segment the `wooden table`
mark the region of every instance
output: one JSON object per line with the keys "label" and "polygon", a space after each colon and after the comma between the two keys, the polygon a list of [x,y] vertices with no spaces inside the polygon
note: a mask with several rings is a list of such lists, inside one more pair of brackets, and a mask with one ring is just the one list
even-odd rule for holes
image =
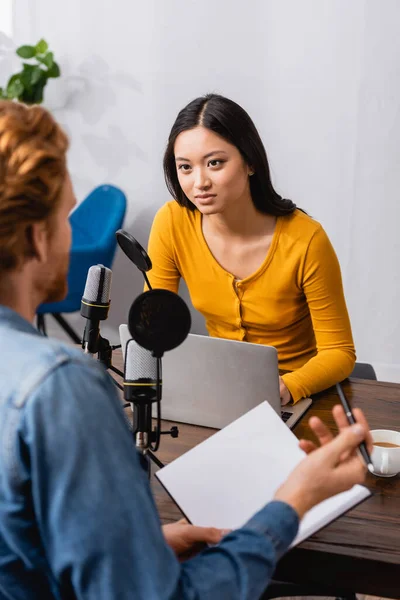
{"label": "wooden table", "polygon": [[[274,578],[299,583],[319,583],[344,588],[354,592],[400,599],[400,475],[393,478],[380,478],[368,475],[366,485],[373,492],[373,496],[288,553],[280,562]],[[392,428],[400,431],[400,385],[388,383],[351,379],[342,386],[352,404],[361,408],[367,416],[371,429]],[[164,435],[157,456],[163,463],[167,464],[214,433],[214,429],[179,424],[179,436],[176,440]],[[319,416],[334,429],[331,408],[339,402],[335,390],[331,389],[314,397],[313,405],[293,431],[299,437],[313,438],[307,420],[314,415]],[[153,477],[152,486],[162,521],[166,523],[181,518],[182,514],[157,481]],[[168,430],[172,423],[164,421],[163,428]],[[114,359],[116,366],[121,362]]]}

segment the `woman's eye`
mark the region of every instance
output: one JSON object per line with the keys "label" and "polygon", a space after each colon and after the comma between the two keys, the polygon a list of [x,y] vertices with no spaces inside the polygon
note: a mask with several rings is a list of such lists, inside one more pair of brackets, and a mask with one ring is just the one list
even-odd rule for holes
{"label": "woman's eye", "polygon": [[190,170],[191,168],[189,164],[182,164],[178,166],[178,170],[180,170],[186,172]]}
{"label": "woman's eye", "polygon": [[208,165],[212,167],[217,167],[223,164],[224,161],[218,159],[214,159],[209,161]]}

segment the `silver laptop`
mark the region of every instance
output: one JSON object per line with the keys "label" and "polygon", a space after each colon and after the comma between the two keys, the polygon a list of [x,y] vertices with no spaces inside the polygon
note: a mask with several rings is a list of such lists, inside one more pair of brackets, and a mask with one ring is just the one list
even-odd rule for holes
{"label": "silver laptop", "polygon": [[[262,402],[267,401],[282,418],[291,429],[312,403],[309,397],[291,406],[281,407],[280,401],[277,353],[275,347],[199,335],[189,334],[185,341],[177,348],[164,354],[162,361],[162,390],[161,413],[163,419],[216,428],[223,428]],[[122,350],[124,359],[126,346],[131,336],[126,324],[119,327]]]}

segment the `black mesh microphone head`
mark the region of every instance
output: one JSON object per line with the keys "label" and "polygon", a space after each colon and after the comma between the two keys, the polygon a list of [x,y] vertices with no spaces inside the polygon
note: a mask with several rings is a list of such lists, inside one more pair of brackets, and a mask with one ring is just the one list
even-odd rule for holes
{"label": "black mesh microphone head", "polygon": [[91,267],[88,272],[84,292],[81,303],[81,315],[88,319],[99,320],[103,320],[107,318],[110,305],[110,298],[112,275],[112,270],[99,264]]}
{"label": "black mesh microphone head", "polygon": [[155,289],[143,293],[134,301],[129,311],[128,326],[130,333],[139,345],[151,351],[156,357],[161,357],[165,351],[171,350],[178,346],[186,339],[191,327],[191,317],[189,309],[183,299],[175,293],[161,289]]}
{"label": "black mesh microphone head", "polygon": [[121,229],[116,232],[117,241],[120,247],[126,255],[140,271],[145,272],[151,270],[152,266],[151,260],[147,253],[144,249],[131,234]]}

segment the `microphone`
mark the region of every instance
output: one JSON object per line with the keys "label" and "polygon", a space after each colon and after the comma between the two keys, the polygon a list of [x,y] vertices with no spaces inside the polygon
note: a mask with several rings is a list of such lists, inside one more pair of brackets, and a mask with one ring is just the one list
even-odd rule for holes
{"label": "microphone", "polygon": [[87,319],[82,342],[82,347],[85,353],[94,355],[99,352],[99,347],[101,338],[100,333],[99,322],[103,320],[107,319],[110,306],[110,295],[112,275],[112,270],[99,264],[93,266],[89,269],[83,296],[81,302],[81,315]]}
{"label": "microphone", "polygon": [[[183,299],[171,291],[160,289],[154,289],[143,293],[137,297],[131,306],[128,319],[128,328],[133,339],[128,342],[126,349],[124,391],[124,399],[134,404],[134,427],[136,446],[142,454],[148,453],[149,449],[155,451],[159,448],[161,429],[161,358],[165,351],[172,350],[185,340],[190,330],[191,324],[191,317],[189,309]],[[152,432],[152,406],[153,402],[157,402],[157,428]],[[174,437],[178,436],[178,429],[174,426],[168,433]],[[150,453],[150,457],[156,462],[154,455]]]}
{"label": "microphone", "polygon": [[152,269],[152,263],[150,258],[145,250],[133,236],[124,230],[121,229],[116,232],[117,241],[120,247],[125,254],[131,261],[142,273],[148,287],[151,291],[152,287],[147,277],[146,272]]}
{"label": "microphone", "polygon": [[134,339],[130,339],[127,344],[125,353],[124,378],[124,399],[128,402],[134,405],[133,416],[133,430],[136,440],[136,446],[139,451],[143,452],[151,445],[152,439],[152,404],[161,399],[161,388],[162,382],[160,378],[160,367],[158,359],[152,355],[150,351],[145,349],[138,345]]}

